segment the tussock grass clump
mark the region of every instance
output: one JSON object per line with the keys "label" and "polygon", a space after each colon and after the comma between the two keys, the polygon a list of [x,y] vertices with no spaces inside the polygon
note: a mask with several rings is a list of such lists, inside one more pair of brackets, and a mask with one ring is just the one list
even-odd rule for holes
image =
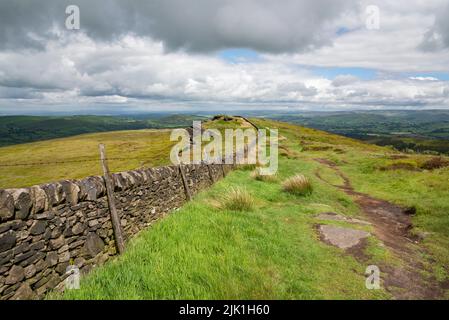
{"label": "tussock grass clump", "polygon": [[224,209],[236,211],[251,211],[254,207],[254,203],[255,205],[254,199],[250,193],[246,190],[242,188],[232,188],[229,192],[224,198],[222,204]]}
{"label": "tussock grass clump", "polygon": [[275,175],[262,175],[260,171],[260,168],[256,168],[251,174],[251,177],[256,180],[266,182],[273,182],[277,181],[277,176]]}
{"label": "tussock grass clump", "polygon": [[294,176],[289,178],[282,183],[282,187],[284,191],[292,194],[299,195],[307,195],[311,193],[313,189],[311,183],[309,179],[303,175],[296,175]]}
{"label": "tussock grass clump", "polygon": [[449,161],[441,157],[435,157],[425,162],[420,166],[422,169],[429,170],[439,169],[445,167],[449,166]]}

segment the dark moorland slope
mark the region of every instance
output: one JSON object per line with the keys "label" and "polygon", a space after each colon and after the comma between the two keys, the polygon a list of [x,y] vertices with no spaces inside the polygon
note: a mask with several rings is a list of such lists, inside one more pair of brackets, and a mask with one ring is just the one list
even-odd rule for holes
{"label": "dark moorland slope", "polygon": [[148,115],[122,116],[94,116],[90,115],[68,116],[6,116],[0,117],[0,146],[5,146],[17,144],[72,136],[85,133],[103,132],[108,131],[160,128],[185,127],[191,125],[193,120],[198,119],[203,119],[203,117],[187,115],[163,115]]}

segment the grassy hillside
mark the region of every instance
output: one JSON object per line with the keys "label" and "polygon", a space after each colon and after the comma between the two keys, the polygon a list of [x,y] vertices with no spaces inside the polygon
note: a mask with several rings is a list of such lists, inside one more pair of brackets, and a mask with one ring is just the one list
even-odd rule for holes
{"label": "grassy hillside", "polygon": [[[376,237],[371,237],[361,253],[354,255],[320,241],[316,229],[317,223],[349,227],[349,223],[340,221],[319,221],[315,215],[325,212],[335,212],[348,218],[366,219],[355,199],[337,187],[345,182],[336,172],[316,159],[332,161],[357,190],[398,204],[416,207],[416,214],[412,218],[413,226],[412,233],[420,236],[418,258],[424,265],[418,276],[429,276],[447,290],[440,297],[449,298],[447,287],[449,276],[449,213],[448,167],[431,170],[424,169],[430,156],[398,154],[387,149],[315,130],[267,120],[254,120],[260,127],[280,128],[280,166],[276,178],[265,181],[256,180],[247,168],[235,171],[212,188],[196,196],[193,201],[131,240],[125,253],[82,279],[81,289],[65,292],[64,299],[316,299],[378,299],[400,297],[404,289],[389,285],[388,290],[366,290],[364,273],[367,265],[374,264],[384,267],[407,268],[407,263],[401,255],[393,252]],[[311,194],[299,196],[282,191],[282,181],[297,174],[304,174],[311,182],[314,190]],[[224,200],[232,193],[233,188],[244,189],[252,200],[252,208],[241,211],[229,210]],[[374,226],[366,225],[350,226],[374,233]],[[61,298],[56,293],[51,298]],[[218,123],[220,129],[226,124]]]}
{"label": "grassy hillside", "polygon": [[[132,131],[119,131],[80,135],[72,137],[22,144],[0,148],[0,188],[8,188],[23,187],[65,179],[77,179],[92,175],[101,175],[102,171],[99,160],[98,143],[106,144],[107,157],[113,159],[109,161],[110,170],[116,172],[134,169],[143,166],[155,166],[169,163],[169,155],[171,147],[174,143],[170,141],[170,130],[134,130]],[[33,162],[37,165],[27,165]]]}
{"label": "grassy hillside", "polygon": [[[283,123],[274,123],[270,121],[255,121],[261,125],[279,127],[288,139],[283,144],[289,152],[283,154],[301,161],[311,162],[318,158],[328,159],[336,163],[340,169],[352,182],[356,190],[407,207],[416,207],[416,214],[412,220],[414,227],[412,233],[424,235],[423,245],[431,252],[430,264],[435,276],[442,281],[449,282],[449,201],[449,191],[447,187],[449,176],[448,158],[442,158],[447,163],[444,167],[431,170],[426,169],[426,164],[436,157],[416,154],[412,155],[404,154],[339,136]],[[322,166],[319,170],[325,170]]]}
{"label": "grassy hillside", "polygon": [[[110,169],[115,172],[130,170],[143,166],[154,166],[168,164],[170,161],[169,156],[171,147],[176,143],[170,141],[170,130],[139,130],[117,131],[80,135],[63,138],[16,145],[5,147],[0,147],[0,188],[28,187],[32,185],[65,179],[77,179],[92,175],[102,174],[99,159],[98,144],[103,142],[106,146]],[[165,125],[175,127],[182,123],[187,127],[192,125],[192,121],[199,117],[180,115],[163,117]],[[231,121],[213,121],[213,128],[236,128],[242,126],[249,127],[240,119],[235,119]],[[210,121],[205,121],[203,127],[208,128]],[[92,123],[98,123],[97,117]],[[70,127],[64,127],[67,132]],[[29,125],[29,118],[25,122]],[[189,119],[190,123],[184,123]]]}
{"label": "grassy hillside", "polygon": [[431,151],[449,154],[449,112],[446,110],[408,110],[404,111],[398,110],[377,110],[375,111],[320,112],[305,112],[298,114],[293,113],[277,114],[268,114],[264,116],[274,119],[306,126],[362,140],[383,146],[391,145],[401,151],[410,150],[421,152]]}
{"label": "grassy hillside", "polygon": [[[319,242],[314,232],[314,214],[324,210],[338,210],[349,215],[356,215],[356,208],[347,197],[323,185],[317,185],[313,195],[304,199],[282,193],[278,183],[266,183],[250,179],[250,171],[236,171],[211,189],[197,196],[194,201],[142,233],[134,239],[123,256],[96,270],[82,281],[80,290],[67,291],[65,299],[333,299],[373,299],[390,297],[385,291],[369,291],[364,288],[364,267],[353,258],[342,254],[337,250]],[[242,212],[220,209],[220,201],[230,188],[241,185],[254,196],[256,202],[254,210]],[[299,165],[294,160],[284,160],[279,179],[284,178],[296,172],[312,172],[313,164]]]}

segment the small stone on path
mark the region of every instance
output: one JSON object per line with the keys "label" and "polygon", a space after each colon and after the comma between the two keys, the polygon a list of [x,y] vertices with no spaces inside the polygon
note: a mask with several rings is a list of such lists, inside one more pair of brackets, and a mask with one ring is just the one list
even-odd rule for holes
{"label": "small stone on path", "polygon": [[329,225],[319,225],[319,230],[324,240],[337,247],[343,249],[348,249],[355,246],[359,244],[361,240],[370,236],[370,233],[365,231],[335,226]]}

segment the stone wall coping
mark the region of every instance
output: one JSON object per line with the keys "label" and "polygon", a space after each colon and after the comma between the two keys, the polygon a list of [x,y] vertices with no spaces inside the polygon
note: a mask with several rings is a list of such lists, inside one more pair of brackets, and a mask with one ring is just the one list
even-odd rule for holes
{"label": "stone wall coping", "polygon": [[[6,189],[0,189],[0,224],[12,220],[23,220],[32,219],[34,215],[44,212],[64,203],[68,203],[73,206],[84,201],[94,201],[106,195],[106,188],[102,176],[91,176],[81,179],[75,179],[63,180],[56,182],[46,183],[24,188]],[[150,168],[145,168],[115,173],[111,174],[115,191],[125,191],[149,183],[155,182],[176,171],[178,167],[173,165]],[[189,164],[184,166],[187,171],[198,168],[201,164]]]}

